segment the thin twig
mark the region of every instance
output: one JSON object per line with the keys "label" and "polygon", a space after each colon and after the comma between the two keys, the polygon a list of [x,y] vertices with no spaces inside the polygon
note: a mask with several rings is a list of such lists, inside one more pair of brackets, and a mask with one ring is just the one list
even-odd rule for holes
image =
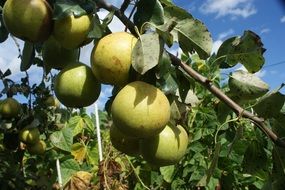
{"label": "thin twig", "polygon": [[265,125],[264,120],[265,119],[261,118],[246,110],[245,110],[225,94],[222,90],[217,87],[205,77],[200,74],[193,69],[171,53],[169,53],[170,57],[172,61],[172,64],[180,66],[183,70],[193,78],[199,83],[205,87],[213,94],[231,108],[238,116],[242,117],[247,118],[253,121],[259,129],[263,132],[277,145],[283,147],[285,147],[285,141],[284,141],[277,136],[274,132]]}
{"label": "thin twig", "polygon": [[96,3],[98,8],[102,8],[110,12],[114,11],[115,16],[119,18],[122,23],[124,23],[125,27],[126,25],[127,27],[130,31],[130,32],[136,36],[137,36],[134,25],[120,10],[120,9],[116,7],[111,4],[110,4],[103,0],[94,0]]}
{"label": "thin twig", "polygon": [[127,155],[126,154],[126,158],[128,161],[136,177],[144,188],[148,190],[150,190],[150,188],[146,186],[138,174],[137,174],[135,169],[131,161]]}
{"label": "thin twig", "polygon": [[[137,1],[136,1],[128,17],[129,21],[131,19],[137,7]],[[125,31],[126,32],[128,28],[126,25],[124,32]]]}
{"label": "thin twig", "polygon": [[[171,59],[172,64],[178,66],[179,66],[190,76],[197,82],[204,86],[206,88],[214,95],[222,101],[227,105],[238,115],[242,117],[250,119],[251,121],[255,123],[258,128],[264,133],[278,146],[283,147],[285,148],[285,141],[278,137],[272,130],[267,127],[264,121],[264,119],[257,116],[246,110],[245,110],[225,94],[222,90],[215,86],[212,82],[202,75],[180,60],[179,58],[172,54],[168,52],[169,55]],[[100,0],[96,1],[100,7],[109,11],[114,11],[115,15],[121,20],[133,35],[138,36],[138,35],[135,30],[135,25],[123,14],[122,14],[118,8],[112,5],[108,4],[103,0]]]}
{"label": "thin twig", "polygon": [[123,14],[125,11],[128,7],[131,1],[132,0],[124,0],[123,4],[121,6],[120,10]]}
{"label": "thin twig", "polygon": [[[32,95],[31,90],[29,87],[29,95],[28,102],[29,110],[33,109],[32,108]],[[30,84],[29,75],[27,71],[25,71],[26,76],[27,80],[27,85],[30,87]]]}

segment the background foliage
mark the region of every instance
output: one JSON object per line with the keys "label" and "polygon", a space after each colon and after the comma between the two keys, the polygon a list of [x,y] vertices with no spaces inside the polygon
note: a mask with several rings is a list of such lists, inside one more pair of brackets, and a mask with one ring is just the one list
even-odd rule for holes
{"label": "background foliage", "polygon": [[[65,189],[157,189],[241,189],[283,190],[285,183],[285,156],[284,148],[277,147],[250,120],[241,117],[232,111],[220,100],[192,78],[182,68],[171,64],[171,60],[166,50],[174,44],[179,46],[182,50],[181,60],[203,75],[246,109],[266,119],[267,126],[283,138],[285,134],[284,123],[284,95],[279,92],[280,88],[267,93],[269,87],[255,86],[253,74],[261,69],[264,63],[263,54],[265,50],[260,38],[252,31],[246,31],[240,36],[233,37],[224,41],[216,54],[211,54],[212,46],[211,36],[205,25],[186,11],[167,0],[155,0],[145,1],[132,1],[135,13],[133,18],[140,40],[137,44],[133,54],[132,65],[137,78],[158,86],[170,98],[172,123],[181,124],[188,132],[190,139],[186,155],[178,164],[164,167],[158,167],[147,164],[141,157],[132,157],[121,153],[112,147],[109,136],[109,131],[112,121],[109,110],[112,101],[118,90],[113,89],[113,95],[106,104],[106,111],[99,111],[100,126],[104,150],[102,162],[98,162],[98,145],[95,125],[96,121],[94,113],[86,113],[85,108],[77,109],[48,107],[43,103],[49,95],[53,93],[52,81],[54,76],[48,74],[48,71],[44,71],[42,83],[34,85],[27,74],[19,84],[10,79],[11,71],[0,71],[0,78],[5,86],[1,91],[1,97],[22,96],[28,100],[26,104],[22,104],[23,112],[20,117],[9,120],[0,117],[0,179],[1,189],[58,189],[56,166],[56,159],[60,160],[61,172]],[[114,15],[113,11],[104,19],[100,21],[95,8],[103,3],[99,1],[75,1],[60,0],[50,2],[54,7],[54,19],[60,18],[70,14],[79,15],[89,13],[95,14],[94,27],[89,36],[95,44],[102,37],[111,32],[107,26]],[[40,129],[41,137],[47,144],[47,151],[42,155],[32,155],[27,152],[24,144],[20,143],[18,139],[18,132],[24,127],[31,124],[35,125]],[[41,54],[41,44],[33,44],[26,42],[21,52],[21,71],[26,72],[32,65],[43,66]],[[241,81],[233,88],[227,83],[230,76],[220,76],[221,69],[235,66],[237,63],[245,66],[249,80],[245,82]],[[8,32],[3,24],[1,13],[0,37],[1,43],[8,38]],[[250,95],[263,91],[253,98],[239,96],[239,92],[247,91],[251,88]]]}

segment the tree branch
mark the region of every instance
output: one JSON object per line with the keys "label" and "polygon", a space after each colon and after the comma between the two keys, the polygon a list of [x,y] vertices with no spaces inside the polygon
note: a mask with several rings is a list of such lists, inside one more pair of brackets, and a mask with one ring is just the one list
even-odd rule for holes
{"label": "tree branch", "polygon": [[277,145],[283,147],[285,147],[285,141],[279,138],[272,130],[267,127],[264,121],[264,119],[259,117],[244,109],[230,98],[222,91],[217,87],[209,80],[208,79],[197,72],[189,66],[181,61],[181,60],[172,54],[168,52],[170,56],[173,65],[174,64],[180,66],[183,70],[193,78],[195,79],[195,81],[199,83],[205,87],[213,94],[227,105],[238,115],[249,119],[260,129]]}
{"label": "tree branch", "polygon": [[129,30],[129,31],[137,37],[138,37],[138,35],[135,30],[135,25],[121,12],[119,8],[116,7],[111,4],[110,4],[103,0],[95,0],[96,4],[97,4],[98,8],[102,8],[109,11],[109,12],[113,12],[114,11],[115,16],[119,18],[119,19]]}
{"label": "tree branch", "polygon": [[[278,137],[271,129],[267,127],[264,121],[264,119],[257,116],[246,110],[245,110],[230,98],[222,91],[217,87],[209,80],[208,79],[197,72],[174,55],[168,52],[172,62],[172,64],[180,66],[183,70],[197,82],[204,86],[206,88],[214,95],[222,101],[227,105],[237,114],[242,117],[250,119],[260,130],[264,133],[278,146],[283,147],[285,148],[285,141]],[[108,4],[103,0],[100,0],[96,1],[98,6],[109,11],[114,11],[116,16],[126,25],[130,31],[130,32],[136,36],[138,36],[136,32],[135,31],[135,25],[116,7],[112,5]]]}
{"label": "tree branch", "polygon": [[122,13],[126,12],[125,11],[128,7],[131,1],[132,0],[124,0],[123,4],[121,5],[120,12]]}

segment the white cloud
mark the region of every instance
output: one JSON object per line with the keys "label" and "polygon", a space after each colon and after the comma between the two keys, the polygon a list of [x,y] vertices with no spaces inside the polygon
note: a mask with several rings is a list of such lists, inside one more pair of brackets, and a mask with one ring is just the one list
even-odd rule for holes
{"label": "white cloud", "polygon": [[[16,82],[20,82],[21,78],[26,76],[25,72],[21,72],[20,69],[21,60],[19,57],[19,53],[14,41],[10,36],[6,41],[1,44],[0,51],[0,68],[2,72],[5,72],[9,68],[12,74],[8,77]],[[38,83],[41,81],[42,77],[42,69],[37,67],[38,66],[31,66],[31,67],[28,71],[29,79],[31,84]],[[17,39],[17,43],[19,44],[20,48],[21,49],[22,49],[24,44],[22,40]]]}
{"label": "white cloud", "polygon": [[213,53],[217,53],[217,52],[219,48],[223,42],[222,40],[217,40],[213,42],[212,53],[213,55]]}
{"label": "white cloud", "polygon": [[123,0],[107,0],[107,2],[112,4],[113,5],[117,7],[120,7],[123,2]]}
{"label": "white cloud", "polygon": [[282,16],[280,20],[281,23],[285,23],[285,16]]}
{"label": "white cloud", "polygon": [[256,73],[255,74],[256,76],[260,78],[264,77],[267,73],[267,71],[265,70],[261,70]]}
{"label": "white cloud", "polygon": [[[254,74],[254,75],[260,78],[264,77],[266,75],[267,71],[265,70],[261,70],[257,72]],[[240,70],[247,71],[247,70],[243,65],[238,68],[235,70]]]}
{"label": "white cloud", "polygon": [[216,18],[219,18],[225,16],[231,16],[232,19],[235,19],[237,17],[241,17],[246,18],[256,13],[257,11],[253,3],[254,0],[208,0],[200,6],[200,10],[202,13],[209,14],[209,13],[216,14]]}
{"label": "white cloud", "polygon": [[271,70],[268,72],[272,75],[274,75],[278,74],[278,71],[277,70]]}
{"label": "white cloud", "polygon": [[92,50],[94,46],[93,43],[89,43],[89,44],[81,48],[80,53],[80,61],[85,64],[90,66],[90,57]]}
{"label": "white cloud", "polygon": [[[19,79],[20,78],[15,76],[20,74],[20,63],[21,61],[19,57],[19,53],[14,41],[13,40],[10,36],[6,41],[1,44],[0,51],[0,68],[2,72],[4,72],[8,69],[10,69],[12,73],[13,74],[8,77],[11,78]],[[20,46],[21,50],[23,46],[23,41],[19,40],[17,40],[17,42]]]}
{"label": "white cloud", "polygon": [[223,32],[218,35],[218,40],[221,40],[233,34],[234,34],[234,30],[233,29],[229,29],[228,31]]}
{"label": "white cloud", "polygon": [[260,34],[265,34],[270,32],[271,30],[268,28],[263,28],[260,32]]}
{"label": "white cloud", "polygon": [[[109,26],[110,30],[113,32],[123,31],[125,27],[119,19],[115,16],[114,16],[112,21]],[[98,15],[100,19],[102,19],[106,17],[109,12],[105,10],[100,10],[102,11],[98,12]],[[127,11],[126,14],[128,15]]]}
{"label": "white cloud", "polygon": [[232,35],[234,34],[234,30],[232,29],[230,29],[226,31],[219,34],[218,33],[218,37],[217,40],[213,42],[212,52],[210,53],[214,54],[212,53],[217,53],[217,52],[219,48],[223,42],[225,38],[227,38]]}
{"label": "white cloud", "polygon": [[183,53],[181,49],[178,44],[179,43],[174,43],[172,47],[170,48],[166,46],[167,47],[165,47],[167,51],[168,51],[172,54],[178,57],[180,57],[182,54]]}

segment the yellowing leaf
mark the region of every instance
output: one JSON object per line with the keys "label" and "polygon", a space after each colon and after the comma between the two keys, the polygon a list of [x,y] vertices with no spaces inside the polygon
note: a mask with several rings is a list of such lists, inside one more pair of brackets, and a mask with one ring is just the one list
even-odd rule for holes
{"label": "yellowing leaf", "polygon": [[71,153],[74,157],[74,158],[77,162],[81,163],[85,160],[87,151],[86,148],[86,146],[84,144],[80,143],[76,143],[72,145],[72,148]]}
{"label": "yellowing leaf", "polygon": [[64,190],[84,190],[89,189],[92,177],[92,174],[88,173],[90,172],[82,171],[78,171],[72,176],[70,180],[65,187]]}

